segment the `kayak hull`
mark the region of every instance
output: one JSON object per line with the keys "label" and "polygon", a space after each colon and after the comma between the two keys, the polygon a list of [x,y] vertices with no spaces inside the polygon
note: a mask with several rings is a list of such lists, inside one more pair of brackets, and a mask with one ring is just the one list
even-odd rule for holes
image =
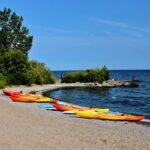
{"label": "kayak hull", "polygon": [[55,106],[56,110],[61,111],[67,111],[80,110],[94,111],[99,112],[103,112],[104,113],[109,111],[109,109],[94,108],[83,107],[79,107],[72,105],[60,105],[56,103],[54,104],[53,105],[54,108]]}
{"label": "kayak hull", "polygon": [[140,116],[128,115],[122,115],[108,114],[101,113],[97,112],[93,112],[83,111],[75,110],[75,112],[79,117],[91,119],[98,119],[107,120],[111,120],[126,121],[139,121],[144,119],[144,116]]}
{"label": "kayak hull", "polygon": [[21,94],[19,92],[15,92],[10,90],[3,90],[3,93],[6,95],[11,96],[17,94]]}
{"label": "kayak hull", "polygon": [[43,98],[45,97],[41,98],[31,97],[26,98],[28,97],[14,97],[12,96],[10,97],[13,102],[25,102],[29,103],[33,102],[40,103],[57,103],[57,100],[52,99],[48,98]]}

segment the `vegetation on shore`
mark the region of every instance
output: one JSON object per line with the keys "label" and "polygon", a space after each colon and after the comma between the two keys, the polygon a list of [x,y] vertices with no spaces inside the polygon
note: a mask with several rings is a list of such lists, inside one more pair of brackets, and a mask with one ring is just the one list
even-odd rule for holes
{"label": "vegetation on shore", "polygon": [[[45,64],[34,60],[29,60],[28,56],[29,50],[30,50],[32,46],[33,36],[29,35],[29,29],[23,26],[22,21],[23,23],[23,18],[19,16],[17,16],[15,12],[12,12],[10,8],[6,8],[2,11],[0,11],[0,88],[4,88],[7,85],[23,85],[42,84],[55,83],[56,79],[53,75],[49,68],[46,67]],[[63,74],[62,77],[61,81],[64,83],[86,82],[96,82],[101,83],[104,81],[109,79],[109,73],[105,65],[102,69],[98,68],[94,69],[89,69],[85,71],[79,72],[72,72]]]}
{"label": "vegetation on shore", "polygon": [[98,68],[94,69],[89,69],[85,71],[71,72],[63,74],[61,78],[61,82],[64,83],[69,83],[82,82],[87,83],[91,82],[96,83],[102,83],[102,82],[110,79],[110,75],[108,70],[106,66],[105,65],[102,69]]}
{"label": "vegetation on shore", "polygon": [[21,85],[21,84],[25,85],[38,84],[55,83],[56,79],[53,75],[51,71],[42,63],[35,61],[30,61],[28,57],[28,53],[32,46],[33,36],[29,36],[29,29],[28,29],[22,25],[23,19],[22,17],[18,16],[17,16],[15,12],[11,12],[11,9],[6,8],[2,11],[0,11],[0,88],[4,88],[7,85]]}

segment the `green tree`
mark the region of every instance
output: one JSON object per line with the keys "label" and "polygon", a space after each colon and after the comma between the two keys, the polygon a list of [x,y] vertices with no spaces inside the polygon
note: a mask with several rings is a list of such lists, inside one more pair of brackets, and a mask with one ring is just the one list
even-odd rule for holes
{"label": "green tree", "polygon": [[9,50],[10,51],[6,52],[4,56],[3,69],[4,70],[3,75],[7,77],[8,83],[9,84],[19,85],[20,84],[30,84],[34,83],[30,80],[32,80],[32,74],[30,64],[29,64],[27,56],[20,51],[19,50],[15,51]]}
{"label": "green tree", "polygon": [[4,88],[6,86],[7,82],[6,83],[6,79],[0,72],[0,89]]}
{"label": "green tree", "polygon": [[56,82],[56,78],[54,77],[52,73],[49,69],[45,67],[44,63],[42,63],[35,61],[29,61],[28,58],[28,51],[31,49],[33,37],[29,35],[29,29],[28,29],[22,25],[23,19],[22,17],[18,16],[17,16],[15,12],[11,12],[11,9],[7,8],[6,8],[2,11],[0,11],[0,88],[3,88],[6,84],[15,85],[21,85],[19,84],[26,85],[30,85],[34,83],[39,84],[55,83]]}
{"label": "green tree", "polygon": [[109,80],[110,78],[110,74],[106,66],[104,65],[102,69],[101,68],[101,73],[103,77],[103,80]]}
{"label": "green tree", "polygon": [[28,29],[22,25],[23,19],[22,17],[18,16],[17,16],[15,12],[11,12],[11,9],[7,8],[6,8],[2,11],[0,11],[0,48],[12,49],[13,50],[21,50],[23,53],[28,54],[28,52],[30,49],[32,45],[32,43],[33,37],[28,35],[29,33],[29,29]]}

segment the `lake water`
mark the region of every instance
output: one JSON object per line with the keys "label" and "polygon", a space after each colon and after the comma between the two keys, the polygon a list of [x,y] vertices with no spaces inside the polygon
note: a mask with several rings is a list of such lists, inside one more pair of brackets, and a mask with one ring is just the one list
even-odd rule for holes
{"label": "lake water", "polygon": [[[122,80],[131,80],[134,75],[135,79],[140,80],[139,85],[140,83],[140,87],[136,88],[84,88],[77,88],[63,89],[52,91],[48,91],[43,94],[46,95],[46,96],[56,98],[56,99],[75,104],[82,106],[95,107],[99,107],[108,108],[112,111],[118,112],[125,113],[140,115],[144,115],[147,117],[145,118],[150,118],[150,70],[111,70],[110,73],[111,78],[114,78]],[[69,72],[67,71],[53,71],[54,75],[59,79],[64,72]]]}

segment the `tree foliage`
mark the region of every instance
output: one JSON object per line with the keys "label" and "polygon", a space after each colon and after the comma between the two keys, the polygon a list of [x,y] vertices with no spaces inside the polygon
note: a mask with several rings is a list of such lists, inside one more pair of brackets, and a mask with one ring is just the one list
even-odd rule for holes
{"label": "tree foliage", "polygon": [[29,34],[29,30],[25,27],[22,25],[23,19],[22,17],[16,15],[16,13],[11,11],[11,10],[6,8],[2,11],[0,11],[0,86],[1,88],[5,86],[6,84],[13,85],[19,85],[21,84],[26,85],[30,85],[35,83],[38,84],[54,83],[56,82],[56,78],[54,77],[49,69],[45,67],[45,65],[36,61],[29,61],[28,56],[28,52],[30,49],[32,45],[32,41],[33,37],[28,35]]}
{"label": "tree foliage", "polygon": [[0,73],[0,89],[4,88],[7,84],[6,78]]}
{"label": "tree foliage", "polygon": [[28,52],[30,49],[32,45],[32,41],[33,37],[28,35],[29,33],[29,29],[28,29],[22,25],[23,19],[22,17],[18,16],[17,16],[15,12],[11,12],[11,9],[7,8],[6,8],[2,11],[0,11],[0,47],[3,48],[1,47],[8,49],[17,50],[21,50],[23,53],[28,54]]}
{"label": "tree foliage", "polygon": [[27,56],[20,51],[19,50],[15,51],[10,50],[6,52],[5,53],[3,56],[4,61],[3,62],[3,72],[2,70],[3,75],[7,77],[7,80],[8,84],[17,84],[15,85],[23,84],[27,84],[30,82],[26,79],[29,78],[25,75],[27,75],[28,70],[30,70],[30,67]]}
{"label": "tree foliage", "polygon": [[51,71],[47,68],[46,68],[44,64],[36,61],[28,61],[28,59],[27,55],[18,50],[17,51],[7,50],[3,53],[3,54],[0,60],[0,74],[4,76],[7,81],[8,84],[13,85],[19,85],[21,84],[26,85],[30,85],[34,83],[37,84],[43,84],[54,83],[56,82],[56,78],[53,75]]}
{"label": "tree foliage", "polygon": [[31,68],[33,72],[34,76],[34,83],[39,84],[40,84],[55,83],[56,81],[56,79],[53,75],[51,71],[47,68],[46,68],[44,63],[41,63],[34,60],[33,60],[31,61],[30,62]]}
{"label": "tree foliage", "polygon": [[109,79],[110,78],[109,71],[108,71],[106,66],[105,65],[102,69],[98,68],[94,69],[89,69],[85,71],[79,72],[74,72],[66,73],[62,75],[61,82],[66,83],[84,82],[86,83],[90,82],[97,83],[95,82],[99,83],[103,83],[102,82]]}

